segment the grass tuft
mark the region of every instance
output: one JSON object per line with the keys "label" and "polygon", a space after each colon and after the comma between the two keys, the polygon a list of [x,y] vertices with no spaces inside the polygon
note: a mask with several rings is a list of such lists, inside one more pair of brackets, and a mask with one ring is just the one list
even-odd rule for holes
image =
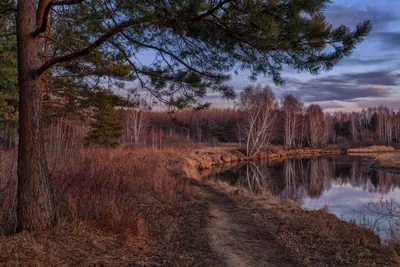
{"label": "grass tuft", "polygon": [[388,154],[376,155],[375,159],[379,164],[381,167],[394,168],[400,168],[400,154],[390,153],[392,154]]}
{"label": "grass tuft", "polygon": [[372,146],[360,148],[354,148],[348,149],[348,153],[368,153],[385,152],[395,152],[396,150],[394,147],[390,146],[382,146],[374,145],[376,146]]}

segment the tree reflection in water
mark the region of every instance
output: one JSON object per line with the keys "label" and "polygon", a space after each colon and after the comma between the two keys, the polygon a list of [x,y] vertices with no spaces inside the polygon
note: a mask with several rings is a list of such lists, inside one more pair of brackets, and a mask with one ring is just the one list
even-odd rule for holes
{"label": "tree reflection in water", "polygon": [[370,161],[362,157],[340,156],[324,156],[305,159],[286,159],[279,162],[251,162],[238,169],[234,169],[217,174],[215,178],[225,180],[231,184],[237,186],[241,186],[253,194],[273,195],[294,200],[300,202],[305,197],[316,199],[320,198],[323,193],[329,191],[333,187],[346,187],[359,188],[364,192],[386,194],[396,189],[400,189],[400,175],[373,170],[369,168]]}
{"label": "tree reflection in water", "polygon": [[270,175],[269,169],[267,165],[261,165],[259,166],[252,162],[246,164],[245,169],[241,169],[239,174],[239,178],[236,185],[240,186],[247,189],[250,193],[254,194],[269,195],[274,194],[274,187],[273,182]]}
{"label": "tree reflection in water", "polygon": [[305,159],[288,159],[272,162],[251,162],[239,168],[230,170],[217,174],[214,178],[224,180],[235,186],[241,186],[253,194],[264,195],[273,195],[283,199],[290,199],[314,208],[322,208],[326,203],[330,210],[339,217],[348,220],[352,220],[375,230],[384,241],[400,233],[400,186],[400,175],[391,173],[373,170],[369,168],[371,160],[363,157],[345,156],[322,156]]}

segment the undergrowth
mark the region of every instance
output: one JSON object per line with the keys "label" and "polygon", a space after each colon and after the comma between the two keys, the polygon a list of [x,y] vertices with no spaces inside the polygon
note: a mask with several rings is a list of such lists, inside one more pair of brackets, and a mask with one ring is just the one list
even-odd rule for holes
{"label": "undergrowth", "polygon": [[[105,257],[113,257],[117,255],[138,255],[140,250],[147,250],[157,242],[167,242],[175,230],[179,216],[188,204],[194,193],[187,183],[175,177],[171,172],[179,169],[179,153],[177,149],[165,149],[159,152],[144,148],[136,149],[108,149],[95,148],[71,150],[69,155],[60,157],[54,153],[48,153],[48,159],[58,223],[56,229],[43,233],[23,233],[0,237],[0,262],[9,265],[22,264],[34,265],[37,259],[46,265],[71,264],[79,264],[79,257],[71,259],[71,250],[80,249],[75,255],[93,255],[93,261],[98,254],[99,260],[111,264],[121,264],[129,260],[121,258],[105,259],[103,253],[90,253],[97,246],[110,250]],[[2,234],[15,230],[15,214],[16,152],[0,152],[0,222]],[[60,250],[70,251],[70,253],[60,253]],[[127,239],[135,242],[125,243]]]}

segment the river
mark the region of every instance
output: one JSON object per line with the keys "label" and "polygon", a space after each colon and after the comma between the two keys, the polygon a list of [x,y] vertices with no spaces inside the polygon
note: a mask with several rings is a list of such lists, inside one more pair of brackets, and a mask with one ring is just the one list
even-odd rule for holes
{"label": "river", "polygon": [[297,202],[307,209],[321,209],[326,205],[330,212],[344,220],[351,221],[374,229],[383,242],[389,240],[394,233],[400,233],[400,175],[376,170],[370,169],[371,158],[358,156],[340,155],[295,159],[286,159],[270,162],[262,161],[245,164],[210,176],[210,179],[216,179],[223,180],[234,186],[241,186],[251,193],[265,195],[273,195],[283,199],[290,199]]}

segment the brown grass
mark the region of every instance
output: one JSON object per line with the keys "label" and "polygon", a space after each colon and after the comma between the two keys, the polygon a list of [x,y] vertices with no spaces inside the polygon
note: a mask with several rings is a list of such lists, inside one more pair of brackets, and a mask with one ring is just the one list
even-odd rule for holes
{"label": "brown grass", "polygon": [[[58,161],[55,155],[49,154],[51,179],[53,184],[58,221],[58,225],[54,230],[43,233],[21,233],[16,235],[0,237],[0,265],[27,265],[31,266],[44,265],[97,265],[101,264],[114,265],[129,263],[152,251],[155,246],[165,245],[173,239],[182,213],[187,208],[194,193],[187,183],[175,177],[170,173],[182,162],[180,158],[181,152],[176,149],[169,149],[158,151],[144,149],[100,149],[78,150],[68,155],[68,159]],[[13,186],[7,186],[15,181],[15,152],[0,153],[0,222],[3,226],[3,230],[13,229],[14,218],[13,213],[15,206],[12,201]]]}
{"label": "brown grass", "polygon": [[0,237],[3,232],[8,232],[14,228],[13,224],[15,223],[15,216],[14,212],[16,207],[16,204],[14,200],[15,191],[16,173],[16,151],[2,152],[0,150]]}
{"label": "brown grass", "polygon": [[379,164],[381,167],[396,168],[400,169],[400,154],[391,153],[389,154],[376,155],[375,159]]}
{"label": "brown grass", "polygon": [[372,146],[360,148],[354,148],[348,149],[347,153],[368,153],[385,152],[395,152],[396,150],[394,147],[390,146],[380,146],[374,145],[376,146]]}
{"label": "brown grass", "polygon": [[[67,153],[48,153],[51,178],[55,192],[56,209],[59,222],[57,227],[50,231],[29,233],[25,232],[10,236],[0,236],[0,266],[59,266],[63,265],[78,266],[162,265],[169,266],[217,266],[207,244],[207,234],[204,230],[207,214],[207,203],[197,197],[193,188],[180,178],[182,166],[185,156],[192,153],[194,148],[167,148],[160,151],[136,148],[102,149],[69,149]],[[232,187],[222,182],[215,182],[216,187],[228,191],[238,206],[244,209],[261,222],[267,222],[278,227],[276,238],[295,255],[299,255],[314,263],[329,262],[337,265],[346,264],[348,259],[356,259],[364,263],[377,262],[391,258],[383,249],[374,234],[355,225],[339,221],[334,215],[322,211],[312,212],[302,210],[297,204],[288,202],[283,204],[275,198],[268,198],[269,202],[255,201],[241,188]],[[15,221],[15,205],[13,201],[16,165],[16,151],[0,152],[0,223],[5,231],[13,229]],[[228,149],[220,149],[218,160],[223,163],[233,161],[232,155],[224,155]],[[212,148],[199,152],[200,156],[216,156]],[[186,169],[195,169],[199,167],[199,163],[193,159],[193,164],[186,163]],[[339,253],[338,259],[331,259],[335,253]],[[226,156],[223,160],[220,155]]]}
{"label": "brown grass", "polygon": [[328,211],[328,207],[313,211],[302,209],[299,204],[289,200],[279,200],[273,197],[261,197],[247,196],[236,194],[230,194],[231,198],[242,211],[252,215],[255,219],[266,227],[270,227],[271,231],[276,233],[277,242],[281,244],[290,254],[296,256],[306,266],[395,266],[395,258],[392,252],[387,248],[382,245],[377,235],[371,230],[362,227],[358,225],[341,220]]}

